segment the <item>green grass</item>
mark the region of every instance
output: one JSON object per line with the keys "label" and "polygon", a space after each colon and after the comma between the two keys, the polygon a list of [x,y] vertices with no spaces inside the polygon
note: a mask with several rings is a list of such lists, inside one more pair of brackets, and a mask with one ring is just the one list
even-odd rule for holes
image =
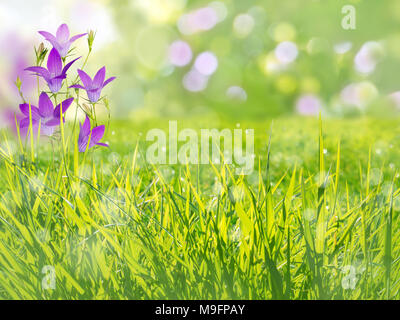
{"label": "green grass", "polygon": [[[399,165],[400,127],[396,120],[327,120],[320,125],[316,120],[293,118],[275,120],[269,145],[270,121],[241,123],[241,128],[256,128],[256,170],[249,176],[236,175],[231,166],[151,166],[143,160],[145,132],[152,127],[168,127],[165,120],[139,124],[125,121],[113,122],[107,136],[112,148],[91,150],[85,154],[78,154],[72,138],[67,135],[52,144],[28,142],[25,148],[9,135],[2,134],[0,146],[0,297],[4,299],[338,299],[400,299],[399,228],[400,195],[398,169]],[[43,288],[43,266],[54,266],[56,274],[56,288],[48,290]],[[212,125],[211,119],[178,121],[179,128]],[[235,124],[228,121],[218,126],[234,128]]]}

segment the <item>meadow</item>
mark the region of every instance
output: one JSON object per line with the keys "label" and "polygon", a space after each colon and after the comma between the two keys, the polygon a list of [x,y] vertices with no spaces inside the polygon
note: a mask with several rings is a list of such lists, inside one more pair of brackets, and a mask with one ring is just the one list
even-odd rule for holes
{"label": "meadow", "polygon": [[[111,121],[105,140],[110,144],[110,148],[93,148],[83,153],[78,152],[76,133],[66,134],[69,124],[61,125],[53,143],[43,143],[35,139],[19,140],[3,129],[0,153],[0,298],[5,299],[396,299],[400,298],[399,229],[400,194],[398,169],[400,126],[396,120],[364,118],[350,119],[326,119],[289,117],[268,121],[240,121],[241,128],[255,128],[255,171],[248,176],[236,174],[232,165],[167,166],[152,166],[144,160],[145,145],[144,136],[149,128],[169,126],[165,119],[147,121]],[[179,119],[178,124],[199,128],[213,120]],[[236,127],[236,121],[225,120],[217,128]]]}
{"label": "meadow", "polygon": [[[400,161],[400,93],[398,77],[400,70],[399,0],[376,1],[356,0],[219,1],[209,0],[88,0],[30,1],[0,1],[0,223],[0,299],[47,299],[251,299],[326,300],[400,299]],[[174,144],[169,150],[170,124],[176,122],[179,132],[186,127],[195,138],[184,145],[197,150],[202,164],[187,164],[174,160]],[[233,164],[203,148],[203,129],[229,132],[220,156],[234,155]],[[149,132],[159,132],[169,143],[159,150],[168,154],[168,161],[149,161]],[[239,158],[255,164],[252,171],[241,173]],[[254,131],[254,150],[248,147]],[[225,144],[233,136],[233,149]]]}

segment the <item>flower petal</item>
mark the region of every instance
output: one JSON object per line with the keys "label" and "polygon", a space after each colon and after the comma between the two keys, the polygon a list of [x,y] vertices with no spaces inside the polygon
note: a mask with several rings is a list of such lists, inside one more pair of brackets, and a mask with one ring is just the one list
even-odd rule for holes
{"label": "flower petal", "polygon": [[26,71],[30,71],[35,73],[40,76],[41,76],[46,79],[48,79],[50,78],[50,74],[48,70],[42,67],[34,66],[23,69]]}
{"label": "flower petal", "polygon": [[110,78],[106,80],[103,84],[103,88],[112,81],[116,79],[116,77],[110,77]]}
{"label": "flower petal", "polygon": [[86,137],[82,139],[80,138],[79,137],[78,144],[79,152],[85,152],[86,150],[88,139],[88,137]]}
{"label": "flower petal", "polygon": [[95,88],[99,88],[103,86],[103,83],[105,78],[106,70],[105,66],[103,66],[96,74],[93,80],[93,87]]}
{"label": "flower petal", "polygon": [[70,34],[68,26],[66,24],[61,24],[57,30],[56,35],[56,37],[58,42],[63,43],[67,42],[69,38]]}
{"label": "flower petal", "polygon": [[77,84],[75,85],[69,86],[69,88],[73,88],[84,89],[82,90],[86,89],[81,85]]}
{"label": "flower petal", "polygon": [[89,116],[88,118],[87,114],[84,122],[82,126],[81,127],[81,131],[80,133],[85,136],[89,136],[91,128]]}
{"label": "flower petal", "polygon": [[[45,124],[43,124],[42,126],[41,124],[40,130],[40,134],[43,135],[48,136],[52,136],[54,132],[54,126],[49,126]],[[36,133],[38,131],[38,127],[34,132]]]}
{"label": "flower petal", "polygon": [[[53,118],[52,118],[45,123],[46,126],[56,126],[60,125],[60,117],[57,118],[55,117]],[[63,122],[65,122],[65,120],[63,117]]]}
{"label": "flower petal", "polygon": [[46,40],[50,42],[50,43],[59,53],[62,57],[64,57],[68,51],[69,45],[67,42],[66,45],[62,45],[57,39],[55,36],[48,32],[44,31],[39,31],[40,34],[45,37]]}
{"label": "flower petal", "polygon": [[60,117],[60,108],[62,105],[62,113],[65,113],[68,108],[69,108],[72,103],[74,99],[75,98],[70,98],[65,100],[60,104],[55,107],[53,114],[54,117],[59,119]]}
{"label": "flower petal", "polygon": [[52,34],[46,31],[39,31],[38,33],[42,35],[46,40],[51,41],[57,42],[57,41],[56,37]]}
{"label": "flower petal", "polygon": [[45,118],[50,117],[53,115],[54,109],[53,103],[51,101],[47,94],[48,93],[42,92],[39,98],[39,110],[40,116]]}
{"label": "flower petal", "polygon": [[86,149],[89,138],[91,126],[90,125],[90,121],[88,116],[86,114],[86,118],[83,124],[80,125],[80,131],[78,141],[79,152],[84,152]]}
{"label": "flower petal", "polygon": [[62,85],[63,78],[60,76],[58,77],[56,77],[49,80],[47,80],[47,83],[49,88],[52,93],[56,93],[61,89]]}
{"label": "flower petal", "polygon": [[[28,103],[24,103],[19,105],[20,111],[27,117],[29,117],[29,105]],[[36,119],[40,118],[39,109],[35,106],[31,105],[31,109],[32,119]]]}
{"label": "flower petal", "polygon": [[92,86],[92,80],[89,75],[82,70],[78,69],[77,71],[80,78],[82,82],[86,89],[90,89]]}
{"label": "flower petal", "polygon": [[90,145],[94,144],[98,142],[103,138],[105,130],[105,126],[103,124],[92,129],[91,140]]}
{"label": "flower petal", "polygon": [[81,58],[82,57],[79,57],[75,59],[70,62],[64,66],[63,71],[62,69],[62,74],[65,74],[75,61]]}
{"label": "flower petal", "polygon": [[105,143],[95,143],[95,145],[107,147],[109,147],[109,145]]}
{"label": "flower petal", "polygon": [[24,118],[20,121],[19,126],[20,124],[20,129],[22,129],[28,127],[30,123],[29,118]]}
{"label": "flower petal", "polygon": [[[22,119],[19,124],[21,135],[24,136],[28,133],[30,124],[30,120],[28,117]],[[37,120],[32,119],[32,129],[34,133],[37,133],[38,125],[39,121]]]}
{"label": "flower petal", "polygon": [[61,74],[57,76],[52,78],[53,79],[61,79],[62,80],[67,78],[67,75],[65,74]]}
{"label": "flower petal", "polygon": [[70,44],[80,38],[88,34],[86,33],[82,33],[84,34],[79,34],[74,36],[69,39]]}
{"label": "flower petal", "polygon": [[87,92],[88,99],[93,103],[97,102],[99,100],[101,93],[101,88],[98,89],[86,90]]}
{"label": "flower petal", "polygon": [[47,63],[47,68],[50,73],[54,76],[60,75],[62,70],[62,62],[61,57],[58,51],[54,48],[50,52]]}

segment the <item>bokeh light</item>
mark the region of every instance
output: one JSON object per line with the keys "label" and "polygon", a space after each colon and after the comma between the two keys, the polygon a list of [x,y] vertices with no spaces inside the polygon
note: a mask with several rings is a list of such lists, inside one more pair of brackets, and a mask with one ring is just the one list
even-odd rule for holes
{"label": "bokeh light", "polygon": [[383,55],[384,51],[382,45],[377,42],[370,41],[364,44],[354,58],[355,68],[358,72],[366,74],[373,72],[375,69],[377,64],[381,59]]}
{"label": "bokeh light", "polygon": [[211,75],[217,70],[218,64],[218,60],[216,56],[211,52],[203,52],[197,56],[194,66],[197,71],[201,74],[206,76],[210,76]]}
{"label": "bokeh light", "polygon": [[169,48],[169,59],[170,63],[176,66],[181,67],[185,66],[185,65],[189,64],[192,59],[193,54],[190,45],[186,42],[178,40],[172,43]]}
{"label": "bokeh light", "polygon": [[298,55],[298,50],[296,44],[292,42],[288,41],[284,41],[284,42],[279,43],[275,50],[275,55],[276,57],[279,61],[280,62],[284,64],[288,64],[296,60],[296,59]]}
{"label": "bokeh light", "polygon": [[177,23],[178,28],[181,33],[186,35],[190,35],[196,33],[209,30],[213,28],[220,20],[216,11],[213,7],[210,6],[206,7],[200,8],[192,12],[182,15],[179,19]]}
{"label": "bokeh light", "polygon": [[148,20],[154,23],[164,23],[173,21],[180,12],[185,8],[187,0],[131,0],[132,7],[139,10],[146,16]]}
{"label": "bokeh light", "polygon": [[226,94],[227,97],[232,100],[242,101],[246,101],[247,99],[247,94],[245,90],[242,87],[238,86],[232,86],[227,89]]}
{"label": "bokeh light", "polygon": [[140,30],[136,39],[135,48],[135,52],[138,59],[144,66],[150,69],[155,70],[160,70],[164,67],[167,62],[166,52],[168,52],[170,34],[169,30],[161,27],[151,26],[149,27],[145,27]]}
{"label": "bokeh light", "polygon": [[186,90],[193,92],[197,92],[202,91],[207,87],[208,81],[208,77],[194,69],[192,69],[184,76],[183,81],[183,85]]}
{"label": "bokeh light", "polygon": [[240,14],[235,17],[233,24],[233,29],[236,36],[240,38],[244,38],[248,36],[252,31],[255,25],[255,23],[254,19],[251,15],[247,14]]}
{"label": "bokeh light", "polygon": [[335,53],[340,54],[344,54],[348,52],[352,49],[353,45],[352,42],[348,41],[344,41],[346,42],[341,42],[334,45],[334,49]]}
{"label": "bokeh light", "polygon": [[398,92],[391,93],[389,96],[389,98],[395,106],[396,108],[400,110],[400,91],[396,91]]}
{"label": "bokeh light", "polygon": [[[302,95],[312,95],[323,101],[324,116],[347,116],[347,110],[354,114],[381,114],[387,116],[400,115],[397,96],[400,89],[396,76],[400,70],[400,34],[394,27],[400,21],[392,9],[398,7],[395,0],[388,0],[393,12],[385,17],[385,23],[378,26],[365,24],[350,32],[342,29],[338,19],[331,19],[341,13],[341,5],[337,3],[322,8],[318,1],[289,0],[279,3],[262,1],[254,2],[211,0],[188,1],[184,0],[135,0],[119,1],[69,0],[28,2],[21,0],[0,2],[0,42],[5,41],[9,33],[24,42],[30,41],[16,55],[12,45],[4,47],[0,63],[0,71],[7,79],[1,79],[0,102],[4,109],[18,107],[13,101],[19,98],[14,85],[15,77],[27,64],[21,58],[23,53],[30,62],[34,54],[31,45],[38,45],[43,38],[38,34],[32,35],[32,30],[48,30],[54,33],[60,22],[68,23],[73,34],[91,29],[97,32],[93,47],[96,52],[94,66],[106,65],[109,72],[118,75],[118,86],[110,86],[107,91],[116,104],[112,111],[114,116],[125,114],[136,118],[135,113],[152,115],[169,114],[203,105],[210,112],[219,113],[231,110],[233,117],[272,117],[298,111],[293,107]],[[362,18],[367,11],[381,14],[384,6],[378,3],[369,4],[357,1],[358,15]],[[36,100],[35,78],[30,76],[23,79],[24,91],[32,91],[28,99]],[[87,50],[87,41],[77,41],[73,54]],[[246,110],[230,108],[230,103],[237,101],[246,102]],[[191,97],[191,106],[187,106],[187,94]],[[194,95],[189,92],[205,92]],[[158,99],[147,99],[155,95]]]}
{"label": "bokeh light", "polygon": [[357,107],[363,109],[372,101],[378,96],[378,91],[376,87],[373,83],[366,81],[363,82],[350,84],[344,88],[341,92],[341,98],[344,104]]}
{"label": "bokeh light", "polygon": [[305,94],[307,95],[303,95],[297,100],[296,105],[296,111],[300,114],[305,116],[309,116],[318,115],[319,113],[322,109],[322,105],[321,101],[317,96],[309,94]]}
{"label": "bokeh light", "polygon": [[273,39],[277,42],[291,41],[295,39],[296,35],[296,31],[295,27],[291,24],[286,22],[282,22],[272,27],[272,35]]}
{"label": "bokeh light", "polygon": [[223,2],[219,1],[213,1],[215,2],[211,2],[208,6],[212,8],[215,12],[218,18],[218,22],[221,22],[226,19],[227,15],[228,15],[228,11],[227,7]]}

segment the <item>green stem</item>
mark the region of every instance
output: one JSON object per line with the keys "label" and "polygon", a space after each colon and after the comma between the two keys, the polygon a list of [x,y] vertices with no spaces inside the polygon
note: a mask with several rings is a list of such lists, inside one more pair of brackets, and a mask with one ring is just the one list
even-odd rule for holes
{"label": "green stem", "polygon": [[[90,49],[87,55],[81,68],[81,69],[85,69],[83,68],[85,67],[91,52],[91,51]],[[75,83],[78,81],[79,77],[80,76],[76,76],[75,80],[72,82]]]}
{"label": "green stem", "polygon": [[97,126],[97,118],[95,104],[96,103],[92,103],[92,111],[94,116],[95,126]]}
{"label": "green stem", "polygon": [[72,132],[71,135],[73,138],[75,135],[75,129],[77,120],[77,116],[79,105],[79,90],[77,95],[76,102],[76,107],[74,119]]}

